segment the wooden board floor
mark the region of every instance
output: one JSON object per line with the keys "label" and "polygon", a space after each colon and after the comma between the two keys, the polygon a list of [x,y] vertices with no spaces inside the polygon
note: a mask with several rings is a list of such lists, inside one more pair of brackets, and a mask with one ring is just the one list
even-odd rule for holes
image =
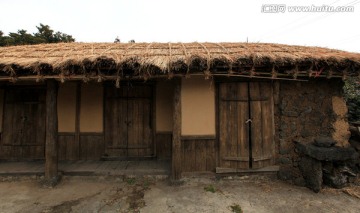
{"label": "wooden board floor", "polygon": [[[63,161],[59,162],[59,170],[65,175],[169,175],[171,170],[171,161],[159,161],[153,160],[151,161]],[[38,174],[40,175],[44,173],[44,161],[36,161],[34,162],[0,162],[0,175],[33,175]]]}

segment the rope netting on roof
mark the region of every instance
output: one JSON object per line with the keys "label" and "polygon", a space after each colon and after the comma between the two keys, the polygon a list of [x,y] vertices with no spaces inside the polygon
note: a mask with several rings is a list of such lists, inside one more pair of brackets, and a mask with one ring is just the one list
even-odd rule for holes
{"label": "rope netting on roof", "polygon": [[191,43],[64,43],[0,47],[0,80],[33,79],[59,78],[63,81],[70,79],[79,79],[88,80],[95,79],[99,81],[113,79],[118,82],[124,78],[134,78],[147,79],[157,77],[171,77],[177,75],[187,75],[202,74],[206,77],[219,75],[253,77],[297,79],[303,77],[325,77],[329,78],[359,75],[360,71],[360,54],[331,49],[316,47],[294,46],[278,44],[260,43],[204,43],[195,42]]}

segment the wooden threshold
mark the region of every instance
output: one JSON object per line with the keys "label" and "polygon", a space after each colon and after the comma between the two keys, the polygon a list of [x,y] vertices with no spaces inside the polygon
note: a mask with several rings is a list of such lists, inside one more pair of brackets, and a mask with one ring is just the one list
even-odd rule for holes
{"label": "wooden threshold", "polygon": [[155,160],[156,158],[156,156],[142,156],[140,157],[136,156],[130,157],[132,156],[126,157],[109,156],[102,156],[100,160],[105,161],[138,161]]}
{"label": "wooden threshold", "polygon": [[268,166],[270,167],[266,167],[258,169],[238,169],[232,168],[216,167],[216,173],[218,174],[235,173],[261,173],[274,172],[278,172],[280,167],[281,166]]}

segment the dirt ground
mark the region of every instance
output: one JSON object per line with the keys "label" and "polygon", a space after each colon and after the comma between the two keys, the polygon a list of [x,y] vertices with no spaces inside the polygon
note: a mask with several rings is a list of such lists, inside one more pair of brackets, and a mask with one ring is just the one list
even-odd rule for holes
{"label": "dirt ground", "polygon": [[360,184],[340,190],[326,188],[317,194],[304,187],[293,186],[278,180],[264,176],[256,176],[230,177],[218,179],[207,177],[187,178],[176,184],[158,178],[100,177],[73,177],[64,177],[59,185],[53,188],[45,188],[40,185],[41,177],[0,177],[0,212],[121,212],[152,212],[156,213],[167,212],[254,212],[258,213],[265,212],[287,213],[292,212],[312,212],[323,213],[340,212],[360,212]]}

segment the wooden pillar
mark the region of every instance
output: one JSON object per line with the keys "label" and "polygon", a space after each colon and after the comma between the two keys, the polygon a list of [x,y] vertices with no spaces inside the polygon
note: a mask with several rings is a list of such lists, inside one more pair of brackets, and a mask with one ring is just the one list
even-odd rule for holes
{"label": "wooden pillar", "polygon": [[181,79],[173,79],[175,80],[175,84],[173,102],[173,129],[172,150],[172,178],[173,180],[177,180],[181,178],[181,125]]}
{"label": "wooden pillar", "polygon": [[57,97],[58,83],[52,79],[47,81],[46,102],[46,137],[45,160],[45,179],[54,183],[52,184],[56,184],[58,176],[58,128],[57,105]]}

